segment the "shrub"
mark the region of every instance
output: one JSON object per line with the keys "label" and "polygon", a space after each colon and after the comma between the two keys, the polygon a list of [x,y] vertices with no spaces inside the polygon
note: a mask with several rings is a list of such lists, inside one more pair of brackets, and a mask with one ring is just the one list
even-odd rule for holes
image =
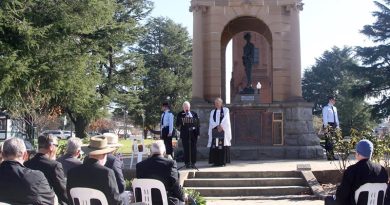
{"label": "shrub", "polygon": [[206,205],[206,201],[201,195],[200,197],[200,193],[194,190],[190,189],[184,189],[185,193],[196,202],[197,205]]}

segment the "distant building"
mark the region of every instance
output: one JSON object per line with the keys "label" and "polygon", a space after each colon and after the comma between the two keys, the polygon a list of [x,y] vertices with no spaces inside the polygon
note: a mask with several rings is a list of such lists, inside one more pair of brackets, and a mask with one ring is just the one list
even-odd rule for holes
{"label": "distant building", "polygon": [[389,117],[380,124],[374,129],[375,133],[378,137],[384,137],[386,135],[390,134],[390,117]]}

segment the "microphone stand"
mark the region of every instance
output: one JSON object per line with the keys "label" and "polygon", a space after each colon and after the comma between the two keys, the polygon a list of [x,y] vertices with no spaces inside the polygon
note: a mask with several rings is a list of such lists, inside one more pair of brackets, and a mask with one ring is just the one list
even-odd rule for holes
{"label": "microphone stand", "polygon": [[[188,169],[195,169],[198,171],[200,170],[193,164],[191,164],[192,160],[192,152],[191,148],[192,142],[191,138],[193,134],[193,127],[197,127],[199,122],[198,119],[190,118],[192,117],[187,117],[188,115],[188,111],[186,117],[182,118],[182,126],[186,126],[184,127],[187,128],[188,136],[189,156],[189,160],[191,165]],[[177,170],[179,170],[187,166],[185,165],[184,165]]]}

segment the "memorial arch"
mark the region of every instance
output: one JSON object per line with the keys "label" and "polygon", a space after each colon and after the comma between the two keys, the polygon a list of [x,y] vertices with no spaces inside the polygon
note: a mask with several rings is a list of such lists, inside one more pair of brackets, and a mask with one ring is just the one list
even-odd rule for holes
{"label": "memorial arch", "polygon": [[[207,149],[203,148],[207,141],[208,114],[212,108],[212,101],[218,97],[226,98],[226,80],[226,47],[229,41],[233,39],[233,76],[230,83],[232,101],[228,106],[231,110],[233,140],[232,141],[232,158],[243,159],[286,158],[323,158],[323,149],[319,146],[319,138],[315,135],[312,122],[311,104],[304,101],[302,97],[301,84],[299,13],[304,7],[300,0],[192,0],[190,10],[193,14],[193,27],[192,105],[201,116],[203,129],[198,145],[200,151],[207,156]],[[248,69],[244,68],[243,39],[247,32],[252,35],[252,39],[246,42],[253,44],[253,66]],[[253,91],[259,81],[262,87],[259,93]],[[249,79],[247,71],[251,70]]]}

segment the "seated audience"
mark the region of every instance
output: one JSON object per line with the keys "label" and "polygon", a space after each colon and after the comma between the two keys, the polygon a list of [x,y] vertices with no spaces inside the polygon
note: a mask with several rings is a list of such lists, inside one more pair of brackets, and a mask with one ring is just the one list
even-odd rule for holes
{"label": "seated audience", "polygon": [[38,153],[31,159],[25,162],[25,166],[31,169],[36,170],[42,171],[48,181],[50,185],[53,189],[58,199],[59,204],[67,204],[68,200],[66,192],[66,181],[63,170],[62,164],[56,161],[56,153],[58,145],[57,138],[51,135],[42,135],[38,137]]}
{"label": "seated audience", "polygon": [[[333,197],[327,197],[325,200],[325,204],[337,204],[341,205],[356,204],[354,198],[356,190],[361,186],[367,183],[387,183],[389,179],[388,174],[384,167],[379,164],[374,163],[370,161],[374,148],[372,143],[368,140],[360,140],[356,146],[356,152],[355,156],[358,161],[357,163],[348,167],[345,171],[340,185],[337,189],[335,198]],[[359,198],[359,203],[367,203],[367,195],[362,194]]]}
{"label": "seated audience", "polygon": [[47,180],[42,172],[30,169],[23,166],[24,161],[28,156],[25,145],[22,139],[16,138],[12,138],[4,141],[2,156],[4,160],[0,166],[0,202],[5,202],[11,204],[26,204],[49,205],[54,204],[54,195]]}
{"label": "seated audience", "polygon": [[[164,184],[167,191],[168,199],[170,205],[174,205],[183,204],[184,200],[184,194],[179,184],[179,174],[177,168],[176,162],[170,159],[164,158],[165,150],[165,146],[163,140],[158,140],[152,144],[151,150],[152,156],[144,161],[137,163],[136,168],[136,177],[141,179],[142,178],[146,178],[155,179],[160,181]],[[161,204],[160,194],[154,193],[152,189],[153,204]],[[135,193],[138,199],[140,198],[139,193]]]}
{"label": "seated audience", "polygon": [[67,140],[67,146],[65,154],[56,160],[62,164],[65,176],[67,176],[67,173],[70,169],[82,164],[82,163],[78,158],[80,155],[81,150],[82,142],[80,138],[73,137]]}
{"label": "seated audience", "polygon": [[82,165],[73,168],[68,171],[67,180],[67,192],[70,199],[71,204],[73,204],[70,193],[70,189],[78,187],[84,187],[99,190],[105,194],[108,204],[113,205],[119,205],[124,204],[120,197],[117,183],[115,177],[114,171],[104,166],[107,160],[107,154],[112,152],[116,149],[107,146],[107,139],[104,137],[91,137],[89,147],[83,148],[85,153],[88,154],[88,158],[84,162]]}

